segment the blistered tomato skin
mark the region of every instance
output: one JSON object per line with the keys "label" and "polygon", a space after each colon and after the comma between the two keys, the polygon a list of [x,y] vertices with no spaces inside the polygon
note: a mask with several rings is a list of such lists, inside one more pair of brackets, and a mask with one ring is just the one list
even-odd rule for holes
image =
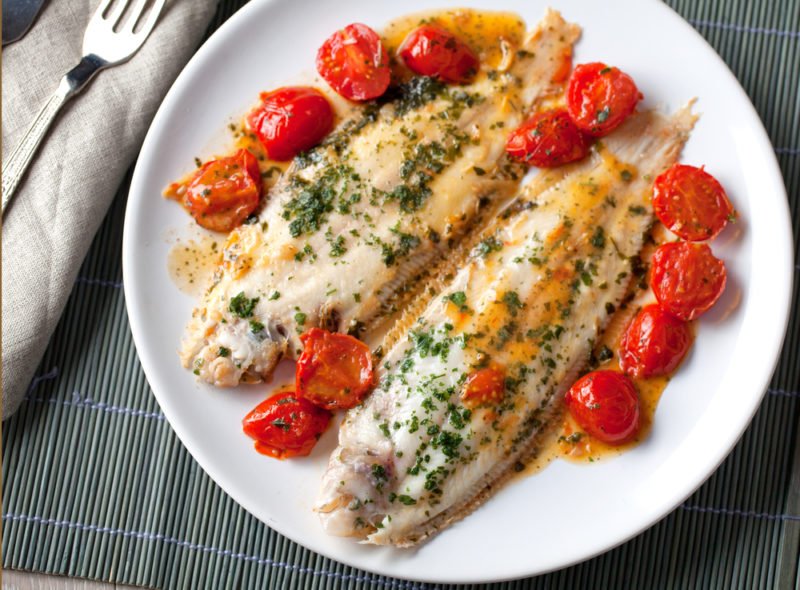
{"label": "blistered tomato skin", "polygon": [[506,150],[512,157],[528,164],[540,167],[555,167],[584,158],[589,152],[592,138],[582,132],[571,120],[565,109],[553,109],[533,116],[511,133],[507,141]]}
{"label": "blistered tomato skin", "polygon": [[630,379],[621,373],[606,370],[589,373],[577,381],[566,394],[565,402],[571,415],[581,427],[590,435],[601,441],[611,445],[620,445],[633,440],[639,431],[641,424],[638,393]]}
{"label": "blistered tomato skin", "polygon": [[240,225],[258,206],[263,188],[257,160],[248,150],[240,149],[231,157],[209,161],[200,168],[188,185],[184,199],[184,205],[200,226],[213,231],[226,232]]}
{"label": "blistered tomato skin", "polygon": [[628,326],[620,342],[619,358],[621,371],[636,378],[645,378],[669,374],[677,368],[691,347],[693,338],[690,326],[685,322],[662,310],[658,304],[651,304],[642,309]]}
{"label": "blistered tomato skin", "polygon": [[716,258],[707,244],[680,241],[664,244],[657,249],[652,258],[651,273],[651,287],[662,309],[683,320],[688,321],[695,319],[710,309],[723,293],[726,283],[726,272],[724,262]]}
{"label": "blistered tomato skin", "polygon": [[723,188],[717,180],[701,168],[676,163],[664,173],[656,178],[654,185],[653,201],[654,211],[663,224],[674,233],[685,240],[694,241],[710,240],[717,236],[735,214],[734,210]]}
{"label": "blistered tomato skin", "polygon": [[327,135],[333,126],[334,116],[333,110],[327,99],[316,89],[309,87],[283,87],[274,91],[261,94],[262,103],[246,117],[246,125],[249,131],[255,133],[266,149],[270,159],[281,161],[289,160],[299,153],[315,146]]}
{"label": "blistered tomato skin", "polygon": [[477,57],[467,44],[442,27],[434,25],[423,25],[412,31],[402,42],[398,52],[407,67],[418,74],[435,77],[445,82],[454,83],[467,83],[473,78],[478,69],[479,61]]}
{"label": "blistered tomato skin", "polygon": [[336,32],[324,42],[318,51],[316,59],[317,71],[337,93],[351,101],[362,101],[381,96],[389,86],[391,76],[388,55],[378,34],[365,24],[354,23]]}
{"label": "blistered tomato skin", "polygon": [[318,328],[313,328],[299,337],[304,347],[296,365],[296,390],[298,395],[320,407],[328,409],[346,409],[357,405],[373,384],[372,357],[370,350],[364,343],[349,335],[329,332]]}
{"label": "blistered tomato skin", "polygon": [[634,110],[641,96],[632,78],[617,68],[608,66],[602,63],[595,62],[576,66],[569,80],[567,90],[567,107],[570,117],[581,130],[593,136],[603,136],[621,124]]}
{"label": "blistered tomato skin", "polygon": [[473,408],[481,406],[490,406],[498,404],[503,398],[505,394],[505,372],[501,367],[496,366],[479,369],[474,371],[469,374],[465,382],[462,394],[462,401],[467,408]]}
{"label": "blistered tomato skin", "polygon": [[329,412],[314,405],[290,392],[281,392],[272,396],[253,409],[243,420],[243,431],[256,441],[254,446],[258,452],[280,459],[296,456],[307,456],[328,426],[331,416]]}

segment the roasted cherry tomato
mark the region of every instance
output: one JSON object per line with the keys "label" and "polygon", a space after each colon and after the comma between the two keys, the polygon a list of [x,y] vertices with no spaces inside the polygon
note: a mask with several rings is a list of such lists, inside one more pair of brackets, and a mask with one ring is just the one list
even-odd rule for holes
{"label": "roasted cherry tomato", "polygon": [[640,415],[638,394],[631,380],[626,376],[617,372],[604,370],[590,373],[578,380],[566,394],[565,401],[572,416],[587,433],[601,441],[613,445],[620,445],[632,440],[640,429]]}
{"label": "roasted cherry tomato", "polygon": [[467,44],[442,27],[435,25],[424,25],[415,29],[408,34],[398,49],[398,53],[409,68],[416,73],[427,76],[436,77],[446,82],[457,83],[465,83],[470,81],[477,71],[479,62],[477,57]]}
{"label": "roasted cherry tomato", "polygon": [[582,132],[571,120],[565,109],[554,109],[533,116],[511,133],[508,139],[506,149],[510,155],[526,163],[540,167],[554,167],[581,159],[589,153],[591,138]]}
{"label": "roasted cherry tomato", "polygon": [[616,67],[609,67],[602,63],[596,62],[576,66],[569,80],[566,99],[568,112],[575,124],[584,131],[594,136],[603,136],[621,124],[633,111],[641,95],[632,79]]}
{"label": "roasted cherry tomato", "polygon": [[231,157],[209,161],[200,168],[187,187],[184,204],[200,226],[213,231],[226,232],[241,224],[258,206],[262,191],[262,183],[257,160],[248,150],[240,149]]}
{"label": "roasted cherry tomato", "polygon": [[713,255],[708,245],[704,243],[680,242],[672,242],[660,246],[652,256],[651,279],[651,286],[659,303],[664,310],[681,319],[688,321],[696,318],[709,309],[719,298],[724,290],[726,282],[726,272],[724,263]]}
{"label": "roasted cherry tomato", "polygon": [[717,180],[701,168],[676,163],[664,173],[657,177],[654,184],[653,205],[656,214],[663,224],[674,233],[685,240],[698,241],[713,239],[724,227],[734,214],[734,210],[724,190]]}
{"label": "roasted cherry tomato", "polygon": [[383,94],[389,85],[391,75],[387,53],[377,33],[364,24],[354,23],[336,32],[324,42],[318,51],[316,59],[316,66],[319,73],[337,93],[350,100],[361,101],[377,97]]}
{"label": "roasted cherry tomato", "polygon": [[494,366],[473,371],[467,377],[461,398],[466,407],[472,408],[484,405],[493,405],[502,400],[505,394],[505,371],[500,367]]}
{"label": "roasted cherry tomato", "polygon": [[349,335],[329,332],[318,328],[313,328],[299,337],[305,346],[296,366],[296,392],[302,397],[319,406],[327,409],[348,408],[356,406],[371,386],[373,380],[372,357],[368,347],[364,343]]}
{"label": "roasted cherry tomato", "polygon": [[328,133],[333,125],[334,115],[328,100],[316,89],[309,87],[283,87],[271,92],[260,94],[262,104],[247,116],[246,123],[248,129],[256,134],[265,147],[270,158],[274,160],[283,161],[291,159],[298,153],[309,149],[321,141]]}
{"label": "roasted cherry tomato", "polygon": [[644,378],[668,374],[678,367],[692,344],[692,332],[688,324],[666,312],[658,304],[651,304],[642,309],[628,326],[620,342],[619,358],[621,371],[638,378]]}
{"label": "roasted cherry tomato", "polygon": [[290,392],[282,392],[272,396],[260,404],[243,419],[243,429],[246,434],[255,440],[255,449],[261,453],[281,459],[293,456],[307,456],[329,424],[331,414]]}

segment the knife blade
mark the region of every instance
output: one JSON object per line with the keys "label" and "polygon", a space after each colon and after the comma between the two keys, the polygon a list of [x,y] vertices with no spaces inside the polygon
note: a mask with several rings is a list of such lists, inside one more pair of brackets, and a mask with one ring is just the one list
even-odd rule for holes
{"label": "knife blade", "polygon": [[2,46],[20,39],[26,33],[34,21],[39,12],[44,0],[6,0],[2,2]]}

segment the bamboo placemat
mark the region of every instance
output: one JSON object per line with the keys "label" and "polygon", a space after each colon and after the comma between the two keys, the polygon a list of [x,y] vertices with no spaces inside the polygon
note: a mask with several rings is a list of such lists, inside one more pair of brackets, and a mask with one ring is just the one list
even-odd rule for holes
{"label": "bamboo placemat", "polygon": [[[326,559],[289,541],[249,515],[204,474],[174,435],[151,393],[136,356],[125,311],[121,270],[121,239],[129,176],[125,181],[83,265],[66,310],[19,413],[3,424],[3,466],[2,551],[3,567],[83,577],[162,588],[284,588],[413,589],[433,586],[373,575]],[[798,563],[800,548],[800,319],[797,311],[800,267],[795,266],[793,310],[781,359],[764,400],[742,440],[712,477],[680,507],[649,530],[612,551],[578,565],[546,575],[492,586],[498,588],[799,588]],[[788,190],[798,259],[800,237],[800,0],[668,0],[670,4],[706,38],[732,69],[758,110],[774,146]],[[212,31],[245,2],[221,0]]]}

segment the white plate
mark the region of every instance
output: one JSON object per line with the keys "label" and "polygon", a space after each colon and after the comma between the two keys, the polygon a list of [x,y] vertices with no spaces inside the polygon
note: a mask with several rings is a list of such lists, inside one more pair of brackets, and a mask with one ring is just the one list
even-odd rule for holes
{"label": "white plate", "polygon": [[[310,458],[281,462],[257,454],[241,430],[240,419],[266,395],[270,385],[220,391],[196,383],[191,372],[180,367],[176,351],[194,301],[178,291],[167,275],[168,229],[188,225],[185,212],[159,195],[165,185],[193,169],[194,156],[208,157],[225,147],[223,128],[257,100],[258,93],[313,67],[316,48],[336,29],[358,20],[379,29],[390,18],[434,6],[422,0],[400,2],[253,0],[225,24],[196,54],[165,99],[144,142],[130,190],[123,245],[125,292],[133,335],[145,373],[169,422],[197,461],[227,493],[266,524],[306,547],[347,564],[386,575],[437,582],[479,582],[527,576],[559,568],[596,555],[634,536],[674,509],[713,472],[739,438],[759,404],[777,361],[787,320],[793,272],[790,219],[782,180],[771,146],[759,118],[733,75],[701,36],[666,6],[656,1],[552,0],[552,5],[585,30],[576,48],[575,62],[604,61],[629,72],[645,96],[643,106],[673,109],[695,96],[702,115],[684,151],[681,161],[705,167],[720,180],[742,217],[712,244],[728,268],[728,287],[720,303],[703,318],[692,354],[663,394],[650,436],[637,448],[619,458],[585,467],[558,461],[536,475],[506,487],[479,510],[418,549],[403,551],[359,545],[349,540],[325,536],[311,508],[336,428],[331,429]],[[542,17],[546,3],[539,0],[474,0],[472,7],[517,11],[531,26]],[[291,369],[283,365],[274,384],[288,382]]]}

